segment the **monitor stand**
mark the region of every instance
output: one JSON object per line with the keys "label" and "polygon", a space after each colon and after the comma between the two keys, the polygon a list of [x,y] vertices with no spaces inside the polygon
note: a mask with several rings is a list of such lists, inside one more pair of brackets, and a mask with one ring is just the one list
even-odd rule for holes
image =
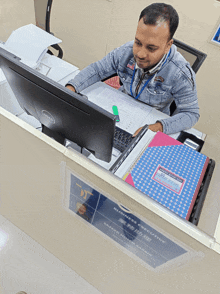
{"label": "monitor stand", "polygon": [[65,137],[61,136],[60,134],[56,132],[51,130],[42,124],[42,132],[52,138],[56,141],[65,146]]}
{"label": "monitor stand", "polygon": [[75,143],[71,141],[70,141],[62,136],[56,132],[53,131],[46,127],[47,126],[42,125],[42,132],[55,140],[69,149],[71,149],[75,150],[80,153],[88,157],[91,153],[90,151],[83,147],[81,147]]}
{"label": "monitor stand", "polygon": [[87,157],[91,154],[91,152],[85,148],[83,147],[81,147],[75,143],[66,139],[65,146],[66,147],[71,150],[74,150],[82,154]]}

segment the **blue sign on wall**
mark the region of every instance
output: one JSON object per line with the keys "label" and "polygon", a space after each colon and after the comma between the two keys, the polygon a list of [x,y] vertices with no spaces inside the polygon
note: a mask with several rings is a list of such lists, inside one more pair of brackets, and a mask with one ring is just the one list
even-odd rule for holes
{"label": "blue sign on wall", "polygon": [[219,26],[213,38],[212,37],[212,42],[213,42],[220,45],[220,24]]}
{"label": "blue sign on wall", "polygon": [[119,205],[110,199],[100,193],[72,174],[71,175],[71,181],[69,203],[69,209],[74,212],[113,240],[134,254],[153,268],[155,268],[186,253],[186,250],[153,228],[131,213],[124,207]]}

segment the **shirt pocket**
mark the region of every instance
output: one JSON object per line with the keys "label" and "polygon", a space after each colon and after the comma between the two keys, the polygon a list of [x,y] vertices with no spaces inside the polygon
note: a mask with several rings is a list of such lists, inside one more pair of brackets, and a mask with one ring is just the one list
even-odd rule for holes
{"label": "shirt pocket", "polygon": [[155,83],[152,84],[150,83],[147,88],[147,91],[152,95],[159,95],[163,96],[169,93],[170,93],[171,87],[172,86],[165,85],[159,82]]}
{"label": "shirt pocket", "polygon": [[131,72],[118,72],[118,75],[122,83],[126,88],[130,88],[130,86],[132,79],[132,70],[129,71]]}
{"label": "shirt pocket", "polygon": [[149,98],[149,104],[154,107],[158,109],[160,109],[164,107],[168,104],[170,104],[173,99],[171,92],[171,90],[172,86],[165,85],[161,83],[153,83],[155,84],[150,84],[148,88],[147,89],[147,94]]}

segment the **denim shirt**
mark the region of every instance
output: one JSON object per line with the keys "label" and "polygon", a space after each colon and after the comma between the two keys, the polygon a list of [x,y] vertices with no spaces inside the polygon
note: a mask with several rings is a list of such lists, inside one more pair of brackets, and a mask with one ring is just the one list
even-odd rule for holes
{"label": "denim shirt", "polygon": [[[143,76],[143,70],[136,69],[132,86],[133,95],[136,96],[136,92],[137,85],[141,82],[137,92],[139,93],[147,80],[152,78],[142,92],[138,99],[164,113],[170,116],[170,104],[174,99],[177,107],[173,115],[165,119],[159,119],[163,126],[163,132],[167,134],[171,134],[191,128],[199,120],[199,110],[195,78],[195,74],[191,68],[190,65],[178,51],[175,45],[172,45],[169,56],[163,66],[155,73],[146,72]],[[87,87],[116,73],[117,73],[123,85],[118,89],[130,95],[130,87],[134,69],[135,61],[133,55],[133,40],[113,50],[102,59],[84,68],[74,79],[70,80],[67,84],[73,85],[78,93]]]}

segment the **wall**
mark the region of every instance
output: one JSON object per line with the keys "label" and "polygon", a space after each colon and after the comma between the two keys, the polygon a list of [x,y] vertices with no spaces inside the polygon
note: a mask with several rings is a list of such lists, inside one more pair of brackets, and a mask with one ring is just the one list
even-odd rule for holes
{"label": "wall", "polygon": [[35,24],[34,3],[35,2],[27,0],[17,1],[19,0],[8,1],[0,0],[0,25],[1,29],[0,34],[0,40],[5,42],[12,32],[14,30],[24,25],[32,23]]}

